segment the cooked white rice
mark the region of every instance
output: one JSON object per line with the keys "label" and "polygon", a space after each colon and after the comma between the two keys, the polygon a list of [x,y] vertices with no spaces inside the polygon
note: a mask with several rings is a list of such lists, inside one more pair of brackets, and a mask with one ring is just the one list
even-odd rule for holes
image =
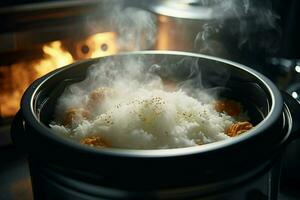
{"label": "cooked white rice", "polygon": [[[120,62],[108,58],[108,60],[90,67],[87,74],[87,78],[81,82],[73,84],[67,88],[58,100],[54,122],[51,123],[51,127],[56,133],[72,139],[78,141],[90,136],[98,136],[106,141],[113,147],[120,148],[143,149],[161,149],[186,147],[209,143],[230,138],[223,132],[236,120],[225,113],[220,113],[215,110],[213,104],[214,98],[203,91],[199,85],[201,82],[201,76],[196,76],[195,80],[189,79],[184,82],[179,83],[180,85],[175,91],[166,91],[169,86],[174,89],[173,85],[166,86],[166,82],[163,83],[162,79],[153,72],[159,70],[168,73],[172,76],[171,69],[155,65],[154,70],[153,67],[146,66],[144,60],[132,60],[130,59]],[[63,121],[67,111],[69,108],[76,108],[88,112],[90,116],[88,119],[80,115],[76,116],[70,124],[64,125]],[[91,93],[100,87],[108,88],[113,90],[96,104],[91,97]],[[191,73],[195,73],[197,65],[191,67]]]}
{"label": "cooked white rice", "polygon": [[[66,127],[56,122],[50,126],[58,133],[74,139],[79,140],[87,136],[99,136],[109,142],[112,147],[138,149],[161,149],[186,147],[209,143],[222,140],[229,138],[224,132],[226,128],[235,121],[231,116],[217,112],[214,108],[213,103],[202,103],[201,101],[189,96],[182,91],[167,92],[160,89],[155,89],[140,88],[134,91],[120,91],[112,96],[108,97],[96,107],[92,109],[93,114],[93,118],[89,120],[79,118],[74,125]],[[89,96],[87,94],[83,99],[88,100]]]}

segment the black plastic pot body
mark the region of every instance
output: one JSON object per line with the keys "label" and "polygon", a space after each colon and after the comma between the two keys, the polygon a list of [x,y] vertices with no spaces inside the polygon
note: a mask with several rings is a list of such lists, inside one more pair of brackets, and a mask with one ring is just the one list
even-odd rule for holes
{"label": "black plastic pot body", "polygon": [[[296,137],[299,128],[295,122],[300,119],[296,111],[300,110],[299,104],[288,95],[280,93],[274,84],[261,74],[245,66],[226,60],[198,54],[179,52],[157,51],[142,51],[82,61],[59,69],[48,74],[37,80],[28,88],[23,97],[20,110],[16,117],[12,126],[12,138],[16,146],[22,151],[28,154],[35,199],[168,199],[277,199],[281,155],[285,149],[286,145]],[[121,66],[128,59],[137,60],[150,69],[153,65],[161,65],[161,70],[154,72],[163,78],[167,78],[176,81],[187,80],[201,75],[201,86],[220,96],[234,99],[241,102],[246,108],[254,128],[241,136],[231,139],[195,147],[158,150],[136,150],[109,148],[105,149],[98,149],[85,146],[60,136],[53,132],[48,125],[52,118],[57,99],[68,85],[85,79],[88,68],[93,65],[101,66],[103,62],[114,62]],[[195,66],[198,70],[191,72],[191,65]]]}

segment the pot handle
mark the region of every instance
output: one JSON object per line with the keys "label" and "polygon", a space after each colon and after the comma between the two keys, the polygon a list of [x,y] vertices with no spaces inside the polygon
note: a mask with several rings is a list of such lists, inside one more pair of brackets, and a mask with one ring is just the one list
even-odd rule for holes
{"label": "pot handle", "polygon": [[300,138],[300,102],[295,99],[287,93],[282,91],[282,93],[281,91],[284,100],[285,106],[287,106],[288,109],[290,113],[292,122],[291,137],[292,140]]}
{"label": "pot handle", "polygon": [[19,147],[23,148],[22,144],[26,143],[25,142],[21,142],[25,140],[25,123],[22,117],[22,115],[20,111],[18,111],[13,120],[11,127],[11,138],[14,144],[18,147]]}

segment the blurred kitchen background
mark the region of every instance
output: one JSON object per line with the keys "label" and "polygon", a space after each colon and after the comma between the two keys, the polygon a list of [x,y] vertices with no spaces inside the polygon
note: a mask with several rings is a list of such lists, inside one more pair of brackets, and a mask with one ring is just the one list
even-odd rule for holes
{"label": "blurred kitchen background", "polygon": [[[79,60],[110,55],[125,51],[146,50],[170,50],[194,52],[220,57],[242,63],[263,73],[278,85],[280,89],[288,92],[296,99],[300,100],[300,11],[300,1],[295,0],[166,0],[22,0],[1,0],[0,5],[0,199],[32,199],[29,173],[23,155],[18,154],[11,143],[10,136],[10,125],[14,116],[18,110],[21,97],[28,85],[41,76],[55,69]],[[289,173],[283,170],[281,199],[300,199],[299,191],[295,189],[300,187],[300,176],[293,172],[298,171],[300,164],[293,159],[300,148],[297,141],[289,147],[283,167],[289,166]]]}

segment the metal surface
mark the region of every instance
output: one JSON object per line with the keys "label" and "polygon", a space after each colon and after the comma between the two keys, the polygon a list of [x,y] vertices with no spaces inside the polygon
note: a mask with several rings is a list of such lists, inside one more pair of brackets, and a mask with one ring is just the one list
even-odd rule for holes
{"label": "metal surface", "polygon": [[[228,1],[216,0],[212,1],[194,0],[179,0],[175,1],[169,0],[154,0],[150,1],[145,1],[140,4],[150,10],[158,14],[166,16],[178,18],[182,19],[199,20],[206,20],[217,19],[221,17],[223,18],[229,18],[234,17],[234,13],[230,12],[226,13],[226,15],[220,15],[220,12],[224,12],[224,8],[228,8],[228,3],[233,5],[233,0],[232,2]],[[237,5],[242,6],[242,4],[235,3]]]}
{"label": "metal surface", "polygon": [[149,10],[157,15],[158,27],[156,49],[161,50],[172,50],[192,52],[215,56],[232,60],[242,63],[250,63],[259,62],[265,54],[263,48],[258,48],[261,43],[254,38],[267,34],[270,30],[267,30],[262,33],[261,28],[252,28],[257,26],[256,21],[258,20],[254,14],[250,12],[245,12],[241,1],[214,1],[192,0],[170,1],[169,0],[161,1],[141,1],[140,6],[145,9]]}

